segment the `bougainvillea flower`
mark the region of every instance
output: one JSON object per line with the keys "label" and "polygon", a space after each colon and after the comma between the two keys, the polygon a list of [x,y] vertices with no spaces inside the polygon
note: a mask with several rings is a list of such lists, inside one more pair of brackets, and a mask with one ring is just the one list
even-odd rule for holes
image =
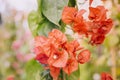
{"label": "bougainvillea flower", "polygon": [[78,69],[78,63],[76,59],[74,58],[70,58],[70,60],[69,58],[65,67],[63,67],[63,71],[68,74],[70,74]]}
{"label": "bougainvillea flower", "polygon": [[36,55],[42,53],[44,53],[44,51],[42,47],[39,46],[34,48],[34,52]]}
{"label": "bougainvillea flower", "polygon": [[64,67],[66,65],[68,58],[68,53],[64,50],[63,49],[57,50],[54,46],[54,44],[52,50],[52,51],[50,56],[48,60],[48,64],[53,66],[56,67]]}
{"label": "bougainvillea flower", "polygon": [[39,36],[35,37],[35,41],[34,39],[35,43],[35,47],[41,46],[45,44],[48,44],[46,43],[48,39],[46,37],[42,36]]}
{"label": "bougainvillea flower", "polygon": [[97,6],[96,8],[92,7],[89,7],[90,12],[89,17],[90,20],[101,21],[105,20],[106,18],[106,14],[107,10],[103,7],[105,6]]}
{"label": "bougainvillea flower", "polygon": [[88,29],[85,23],[82,21],[83,22],[79,22],[79,23],[74,25],[72,28],[74,31],[80,34],[87,34],[88,30]]}
{"label": "bougainvillea flower", "polygon": [[110,74],[104,72],[102,73],[101,74],[101,80],[113,80]]}
{"label": "bougainvillea flower", "polygon": [[74,41],[68,42],[66,43],[65,46],[66,51],[69,53],[70,57],[72,57],[76,58],[76,51],[78,51],[82,49],[82,48],[78,42],[77,40],[72,40]]}
{"label": "bougainvillea flower", "polygon": [[84,21],[83,18],[83,14],[87,11],[83,9],[81,9],[81,10],[77,12],[76,16],[74,16],[74,24],[77,24],[83,21]]}
{"label": "bougainvillea flower", "polygon": [[53,80],[58,80],[58,77],[60,73],[60,68],[58,68],[53,66],[49,66],[51,76],[53,77]]}
{"label": "bougainvillea flower", "polygon": [[43,36],[38,36],[36,37],[35,38],[35,46],[34,51],[36,54],[45,53],[48,57],[50,53],[50,42],[47,40],[49,39]]}
{"label": "bougainvillea flower", "polygon": [[42,64],[48,64],[47,61],[49,57],[45,54],[43,53],[41,53],[37,55],[35,59],[41,63]]}
{"label": "bougainvillea flower", "polygon": [[100,28],[98,29],[98,33],[101,34],[107,34],[111,29],[113,25],[113,23],[112,19],[106,19],[105,21],[101,21],[100,24]]}
{"label": "bougainvillea flower", "polygon": [[85,20],[84,20],[82,15],[86,12],[83,8],[82,10],[79,11],[76,16],[74,22],[74,26],[73,24],[72,29],[76,32],[80,34],[87,34],[88,29],[87,28]]}
{"label": "bougainvillea flower", "polygon": [[98,45],[102,43],[103,43],[104,39],[105,39],[105,35],[97,34],[93,34],[91,38],[90,43],[93,45]]}
{"label": "bougainvillea flower", "polygon": [[63,44],[67,41],[67,39],[65,35],[66,34],[64,34],[60,31],[56,29],[53,29],[49,34],[49,36],[48,37],[51,43],[55,44],[56,48],[57,47]]}
{"label": "bougainvillea flower", "polygon": [[73,22],[74,21],[74,17],[75,17],[77,13],[77,9],[73,7],[64,7],[62,14],[62,21],[67,24],[69,24]]}
{"label": "bougainvillea flower", "polygon": [[78,62],[82,64],[84,64],[84,63],[89,61],[90,60],[90,56],[91,54],[89,50],[83,50],[83,51],[79,53],[78,58]]}

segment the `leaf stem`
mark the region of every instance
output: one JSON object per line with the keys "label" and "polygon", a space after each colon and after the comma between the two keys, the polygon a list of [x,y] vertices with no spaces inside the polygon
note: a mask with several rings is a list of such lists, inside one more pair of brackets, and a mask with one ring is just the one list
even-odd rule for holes
{"label": "leaf stem", "polygon": [[80,80],[80,63],[78,66],[79,73],[79,77],[78,80]]}

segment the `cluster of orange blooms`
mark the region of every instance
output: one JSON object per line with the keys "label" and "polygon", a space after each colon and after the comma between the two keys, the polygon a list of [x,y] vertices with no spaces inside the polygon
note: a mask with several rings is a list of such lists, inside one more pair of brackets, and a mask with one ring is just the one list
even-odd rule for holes
{"label": "cluster of orange blooms", "polygon": [[81,63],[82,64],[89,61],[90,57],[90,53],[89,50],[83,49],[79,44],[77,40],[72,40],[74,41],[68,42],[68,41],[65,35],[66,34],[64,34],[60,31],[56,29],[54,29],[49,33],[48,38],[47,38],[43,36],[37,36],[35,39],[35,48],[34,50],[37,56],[36,55],[36,60],[37,60],[42,64],[46,64],[46,68],[47,66],[50,70],[50,72],[51,76],[55,79],[53,80],[57,80],[58,77],[61,69],[63,69],[64,72],[68,74],[70,74],[78,69],[78,63]]}
{"label": "cluster of orange blooms", "polygon": [[[35,59],[40,62],[40,63],[45,65],[46,68],[50,70],[50,73],[53,78],[53,80],[57,80],[60,73],[60,70],[62,70],[68,75],[77,70],[78,70],[78,63],[82,64],[89,61],[90,59],[90,51],[81,47],[78,41],[76,40],[71,41],[67,40],[67,37],[60,31],[56,29],[53,29],[48,35],[48,37],[40,36],[35,37],[35,46],[34,50],[36,54],[36,58]],[[77,8],[71,7],[65,7],[63,10],[62,17],[62,21],[66,24],[70,25],[73,31],[78,33],[80,35],[84,35],[88,38],[90,38],[90,42],[92,45],[96,45],[101,44],[104,40],[107,33],[111,30],[113,23],[112,24],[112,19],[106,17],[107,10],[102,6],[92,7],[90,6],[89,9],[90,14],[89,12],[88,19],[90,20],[85,20],[83,16],[83,14],[87,11],[83,9],[78,11]],[[102,73],[101,78],[103,80],[113,80],[111,76],[107,73]],[[91,1],[90,4],[91,5],[91,4],[93,0],[89,0]]]}
{"label": "cluster of orange blooms", "polygon": [[107,10],[103,7],[105,6],[99,6],[95,7],[89,7],[89,12],[90,12],[88,16],[88,19],[90,20],[85,20],[83,16],[83,14],[87,11],[83,9],[79,11],[76,8],[72,7],[65,7],[62,14],[62,21],[67,24],[71,25],[72,29],[80,35],[84,35],[88,38],[89,36],[90,40],[90,43],[93,45],[97,45],[103,43],[104,40],[106,35],[111,29],[113,25],[112,19],[106,17],[108,16],[106,14]]}

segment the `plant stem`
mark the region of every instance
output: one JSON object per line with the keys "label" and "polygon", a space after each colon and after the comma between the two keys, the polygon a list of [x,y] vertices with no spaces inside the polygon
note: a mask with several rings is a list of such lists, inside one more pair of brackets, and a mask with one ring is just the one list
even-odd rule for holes
{"label": "plant stem", "polygon": [[114,48],[112,48],[110,54],[111,52],[111,57],[112,65],[111,69],[113,80],[116,80],[116,53]]}
{"label": "plant stem", "polygon": [[80,80],[80,63],[78,66],[79,73],[79,77],[78,80]]}
{"label": "plant stem", "polygon": [[64,80],[65,80],[65,72],[64,74],[63,70],[61,70],[61,79]]}

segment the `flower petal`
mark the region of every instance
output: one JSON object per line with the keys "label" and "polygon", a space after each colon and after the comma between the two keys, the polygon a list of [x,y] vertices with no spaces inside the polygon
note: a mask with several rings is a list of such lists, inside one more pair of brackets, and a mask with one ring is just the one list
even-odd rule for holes
{"label": "flower petal", "polygon": [[64,67],[66,65],[68,57],[68,54],[65,50],[59,51],[56,50],[56,51],[52,53],[48,61],[49,65],[51,65],[55,67]]}
{"label": "flower petal", "polygon": [[84,64],[84,63],[89,61],[90,60],[90,56],[91,52],[90,54],[89,50],[83,50],[83,51],[79,53],[78,57],[78,61],[79,63]]}
{"label": "flower petal", "polygon": [[58,77],[60,73],[60,68],[55,67],[53,66],[48,67],[50,68],[50,73],[53,78],[53,80],[58,80]]}
{"label": "flower petal", "polygon": [[73,22],[74,20],[74,18],[77,12],[77,9],[73,7],[65,7],[63,10],[62,17],[62,21],[67,24],[69,24]]}
{"label": "flower petal", "polygon": [[35,59],[37,60],[42,64],[48,64],[47,61],[49,57],[45,54],[41,53],[42,54],[38,54]]}
{"label": "flower petal", "polygon": [[102,44],[105,38],[105,35],[97,34],[93,34],[91,38],[90,43],[93,45],[97,45]]}
{"label": "flower petal", "polygon": [[60,31],[56,29],[54,29],[49,33],[49,37],[48,37],[51,43],[56,44],[56,46],[64,43],[68,40],[67,39],[65,35],[66,34],[64,34]]}
{"label": "flower petal", "polygon": [[90,12],[89,17],[90,20],[101,21],[105,20],[107,16],[106,15],[107,10],[103,7],[105,6],[96,6],[98,7],[93,8],[95,7],[89,7]]}
{"label": "flower petal", "polygon": [[34,53],[37,54],[44,53],[43,47],[42,49],[40,46],[34,48]]}
{"label": "flower petal", "polygon": [[70,74],[78,69],[78,63],[76,59],[74,58],[72,58],[68,60],[66,65],[67,66],[63,67],[63,71],[68,74]]}
{"label": "flower petal", "polygon": [[41,46],[42,45],[46,43],[47,42],[47,38],[43,36],[38,36],[36,37],[35,38],[35,47]]}
{"label": "flower petal", "polygon": [[68,58],[68,54],[65,50],[62,55],[53,63],[53,66],[58,67],[64,67],[66,65]]}
{"label": "flower petal", "polygon": [[66,43],[64,47],[65,47],[65,50],[69,53],[70,57],[72,57],[76,58],[76,52],[82,49],[82,47],[80,47],[80,45],[77,40],[72,40],[74,41],[68,42]]}
{"label": "flower petal", "polygon": [[98,33],[101,34],[108,34],[106,33],[110,32],[111,29],[113,25],[113,23],[112,19],[106,19],[108,20],[102,21],[100,23],[100,28],[98,29]]}

